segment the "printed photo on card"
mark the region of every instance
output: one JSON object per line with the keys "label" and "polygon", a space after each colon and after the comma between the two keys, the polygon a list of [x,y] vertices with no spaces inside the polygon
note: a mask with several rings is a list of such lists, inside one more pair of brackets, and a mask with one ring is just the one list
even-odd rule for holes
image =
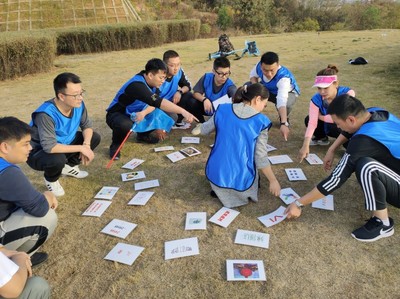
{"label": "printed photo on card", "polygon": [[153,196],[154,192],[148,191],[139,191],[128,203],[128,205],[145,205],[152,196]]}
{"label": "printed photo on card", "polygon": [[310,165],[318,165],[323,164],[323,161],[315,154],[311,153],[305,158]]}
{"label": "printed photo on card", "polygon": [[226,260],[227,274],[227,281],[266,281],[266,277],[263,260]]}
{"label": "printed photo on card", "polygon": [[156,152],[167,151],[174,150],[174,147],[172,146],[162,146],[164,147],[160,147],[154,148],[155,153]]}
{"label": "printed photo on card", "polygon": [[287,214],[284,213],[285,209],[285,207],[281,206],[278,209],[273,212],[263,216],[257,218],[267,227],[270,227],[279,223],[285,219],[286,219],[287,215]]}
{"label": "printed photo on card", "polygon": [[144,181],[143,182],[135,183],[134,186],[135,191],[151,188],[158,187],[160,186],[159,183],[158,179],[154,180]]}
{"label": "printed photo on card", "polygon": [[111,203],[111,201],[101,200],[95,200],[83,213],[82,215],[84,216],[99,217],[102,215],[109,206]]}
{"label": "printed photo on card", "polygon": [[301,168],[286,168],[285,171],[290,181],[294,181],[307,180],[307,179],[304,173]]}
{"label": "printed photo on card", "polygon": [[187,157],[185,156],[180,152],[178,151],[175,152],[171,153],[167,155],[166,155],[168,159],[170,159],[173,163],[184,159]]}
{"label": "printed photo on card", "polygon": [[195,148],[193,147],[189,147],[185,148],[179,151],[190,157],[193,156],[201,154],[201,152]]}
{"label": "printed photo on card", "polygon": [[144,162],[144,160],[133,158],[135,159],[133,159],[124,165],[123,164],[122,168],[127,169],[133,170],[135,168],[140,165]]}
{"label": "printed photo on card", "polygon": [[181,142],[182,143],[188,143],[199,144],[200,142],[200,137],[182,137]]}
{"label": "printed photo on card", "polygon": [[122,181],[129,181],[134,180],[141,179],[145,178],[145,174],[144,171],[135,171],[137,172],[122,173],[121,175]]}
{"label": "printed photo on card", "polygon": [[231,222],[241,213],[235,210],[224,207],[222,207],[219,211],[212,216],[209,220],[211,222],[226,228],[227,227],[228,227]]}
{"label": "printed photo on card", "polygon": [[206,228],[206,212],[188,212],[186,218],[185,226],[185,230],[205,230]]}
{"label": "printed photo on card", "polygon": [[132,230],[136,228],[137,224],[136,224],[118,219],[113,219],[110,223],[105,226],[101,231],[102,233],[125,239]]}
{"label": "printed photo on card", "polygon": [[334,200],[333,195],[329,195],[316,201],[312,202],[312,207],[315,208],[327,210],[333,211],[334,209]]}
{"label": "printed photo on card", "polygon": [[94,198],[99,199],[105,199],[112,200],[112,199],[119,189],[119,187],[114,187],[104,186],[95,196]]}
{"label": "printed photo on card", "polygon": [[295,201],[295,200],[300,199],[300,196],[291,188],[283,188],[285,189],[281,189],[280,196],[284,203],[288,205]]}
{"label": "printed photo on card", "polygon": [[287,155],[278,155],[276,156],[269,156],[268,158],[271,164],[276,164],[291,163],[293,162],[291,158]]}
{"label": "printed photo on card", "polygon": [[134,262],[144,249],[143,247],[127,244],[122,243],[118,243],[104,258],[104,259],[117,262],[128,265],[132,265]]}
{"label": "printed photo on card", "polygon": [[178,258],[189,256],[198,255],[199,253],[198,238],[196,237],[192,237],[194,238],[178,239],[180,240],[169,241],[165,242],[165,260],[173,259]]}
{"label": "printed photo on card", "polygon": [[266,248],[266,250],[269,246],[269,234],[258,232],[239,229],[238,228],[235,239],[235,243],[238,244],[253,246],[257,247]]}

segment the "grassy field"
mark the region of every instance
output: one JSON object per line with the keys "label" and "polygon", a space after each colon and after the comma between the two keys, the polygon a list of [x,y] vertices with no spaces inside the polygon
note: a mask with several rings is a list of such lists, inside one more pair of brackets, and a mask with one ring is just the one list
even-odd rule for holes
{"label": "grassy field", "polygon": [[[26,121],[30,121],[30,113],[43,101],[53,97],[52,80],[59,72],[70,71],[79,75],[88,94],[85,101],[94,122],[94,127],[103,137],[94,161],[87,169],[91,175],[83,181],[65,177],[60,180],[67,194],[59,200],[59,224],[55,234],[41,249],[50,253],[49,261],[33,270],[48,280],[53,288],[53,298],[310,298],[400,298],[400,250],[400,234],[369,244],[358,242],[350,236],[352,230],[362,225],[369,215],[364,209],[362,192],[353,175],[340,190],[334,192],[335,212],[306,208],[299,219],[267,228],[256,218],[273,211],[284,203],[269,194],[267,179],[261,178],[260,201],[237,209],[241,213],[227,229],[208,223],[206,231],[184,231],[186,212],[204,211],[210,218],[222,205],[209,195],[210,187],[204,175],[204,168],[213,140],[213,135],[201,137],[201,144],[196,146],[203,154],[172,164],[165,156],[166,152],[155,153],[152,146],[135,143],[132,137],[123,149],[121,160],[114,163],[111,169],[106,170],[111,133],[105,122],[105,110],[115,93],[126,80],[142,69],[148,59],[161,56],[166,49],[175,49],[180,53],[184,69],[194,84],[203,73],[211,70],[212,62],[208,60],[208,53],[219,49],[216,38],[165,45],[157,48],[88,55],[58,57],[52,72],[0,83],[0,91],[4,107],[0,115],[14,115]],[[284,167],[295,167],[304,132],[304,118],[307,114],[310,97],[316,90],[311,88],[315,74],[330,63],[338,64],[341,84],[352,87],[366,106],[381,106],[400,116],[398,86],[400,75],[400,31],[378,31],[305,33],[230,38],[236,49],[243,47],[245,40],[255,40],[261,52],[271,50],[280,53],[281,63],[293,71],[303,92],[290,118],[293,125],[289,139],[286,143],[279,134],[277,114],[271,105],[264,111],[275,124],[270,132],[270,144],[279,149],[271,154],[288,154],[296,163],[273,166],[282,188],[291,187],[302,196],[326,175],[321,166],[300,165],[309,180],[301,182],[288,182]],[[146,179],[159,179],[160,187],[153,190],[155,194],[145,206],[126,206],[135,193],[132,182],[121,182],[122,165],[133,158],[146,160],[138,170],[145,171]],[[255,259],[264,261],[267,278],[266,282],[227,282],[225,264],[226,259]],[[198,236],[201,255],[164,261],[164,241]],[[81,216],[102,186],[116,186],[121,187],[108,210],[99,219]],[[141,246],[146,248],[131,267],[104,260],[104,256],[119,242]],[[237,229],[253,230],[270,234],[270,248],[266,249],[234,244]],[[124,241],[101,233],[101,229],[114,218],[137,223],[137,227]],[[259,57],[245,57],[240,60],[232,60],[232,78],[238,86],[247,81],[249,72]],[[190,131],[172,131],[167,140],[157,146],[172,145],[178,150],[185,147],[180,141],[181,136],[190,136]],[[23,169],[38,188],[44,190],[42,173],[36,172],[23,165]],[[348,60],[359,56],[366,58],[370,64],[363,66],[348,65]],[[400,222],[400,210],[390,207],[389,212],[396,224]],[[323,158],[326,147],[317,147],[311,150]]]}

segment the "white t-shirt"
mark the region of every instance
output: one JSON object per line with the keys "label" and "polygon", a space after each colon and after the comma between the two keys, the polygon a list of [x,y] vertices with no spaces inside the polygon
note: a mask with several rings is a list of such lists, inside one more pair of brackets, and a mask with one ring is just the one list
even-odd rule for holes
{"label": "white t-shirt", "polygon": [[7,284],[19,269],[19,266],[12,261],[1,252],[0,253],[0,288]]}

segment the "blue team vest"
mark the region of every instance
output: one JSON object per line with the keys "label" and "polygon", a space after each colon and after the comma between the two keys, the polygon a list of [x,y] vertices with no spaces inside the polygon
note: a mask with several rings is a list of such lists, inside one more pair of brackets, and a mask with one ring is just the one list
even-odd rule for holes
{"label": "blue team vest", "polygon": [[11,163],[10,163],[4,159],[2,158],[0,158],[0,173],[2,173],[6,168],[11,167],[17,167],[17,166]]}
{"label": "blue team vest", "polygon": [[[322,97],[319,93],[317,93],[312,97],[311,101],[318,107],[321,114],[324,115],[324,116],[328,114],[327,112],[328,104],[325,102],[324,101]],[[343,86],[339,86],[337,92],[337,96],[344,94],[346,94],[351,88]]]}
{"label": "blue team vest", "polygon": [[271,127],[271,121],[264,115],[259,113],[249,118],[240,118],[234,113],[232,104],[225,104],[219,106],[215,114],[214,119],[216,130],[215,143],[212,149],[206,165],[206,175],[209,181],[219,187],[233,189],[241,192],[250,188],[254,182],[256,176],[255,155],[255,151],[257,139],[262,131]]}
{"label": "blue team vest", "polygon": [[179,85],[180,78],[182,77],[182,69],[180,69],[178,73],[172,77],[171,81],[169,81],[165,80],[163,84],[161,85],[160,90],[160,97],[167,100],[172,101],[174,94],[177,92]]}
{"label": "blue team vest", "polygon": [[228,78],[227,80],[222,87],[219,92],[215,93],[213,92],[214,78],[214,74],[212,73],[206,73],[204,76],[203,86],[205,93],[205,98],[206,96],[209,100],[214,101],[220,98],[228,93],[229,87],[233,86],[234,84],[232,80]]}
{"label": "blue team vest", "polygon": [[83,112],[85,108],[84,102],[82,102],[81,106],[77,108],[73,108],[71,117],[64,116],[58,109],[55,104],[50,101],[46,101],[36,110],[32,114],[32,120],[30,124],[32,127],[34,124],[34,116],[38,113],[44,112],[52,118],[54,122],[55,128],[56,139],[58,143],[67,145],[71,143],[75,138],[76,132],[78,131]]}
{"label": "blue team vest", "polygon": [[286,67],[282,66],[280,68],[277,72],[275,76],[268,82],[264,81],[264,76],[261,69],[261,62],[259,62],[256,66],[256,72],[260,79],[262,84],[267,88],[269,92],[276,96],[278,92],[277,84],[279,80],[285,77],[289,78],[294,91],[298,94],[300,94],[300,90],[299,86],[298,86],[295,78],[293,75]]}
{"label": "blue team vest", "polygon": [[[353,136],[360,135],[365,135],[374,139],[385,146],[391,153],[395,158],[400,159],[400,119],[393,115],[394,114],[389,113],[389,118],[385,121],[370,121],[363,124],[357,132],[355,132]],[[367,110],[372,113],[375,111],[386,111],[381,108],[374,107],[372,108],[368,108]]]}

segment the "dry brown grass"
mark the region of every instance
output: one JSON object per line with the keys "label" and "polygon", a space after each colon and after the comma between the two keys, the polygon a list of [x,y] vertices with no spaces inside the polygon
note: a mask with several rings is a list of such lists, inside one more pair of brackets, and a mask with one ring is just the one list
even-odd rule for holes
{"label": "dry brown grass", "polygon": [[[43,101],[52,97],[52,79],[61,71],[71,71],[80,75],[89,94],[86,101],[96,129],[103,137],[94,162],[88,169],[91,175],[86,180],[60,179],[68,195],[61,198],[58,210],[59,224],[55,234],[42,248],[50,253],[49,261],[35,269],[35,273],[48,279],[53,288],[53,298],[311,298],[395,298],[399,296],[400,233],[371,244],[358,243],[350,235],[351,231],[362,224],[369,215],[364,209],[362,194],[354,176],[335,194],[335,212],[329,212],[306,207],[302,217],[295,221],[287,221],[270,228],[264,227],[256,218],[274,210],[282,204],[281,199],[270,196],[266,179],[262,178],[259,203],[239,208],[240,214],[227,229],[208,223],[206,231],[184,231],[185,212],[206,211],[209,218],[221,207],[220,203],[209,196],[209,186],[204,176],[204,167],[214,136],[202,137],[199,149],[203,154],[173,164],[165,157],[165,153],[154,153],[151,146],[128,142],[123,150],[123,158],[109,170],[105,169],[111,132],[105,123],[105,110],[117,90],[125,81],[142,68],[149,58],[160,57],[165,50],[172,48],[180,52],[184,68],[194,83],[206,71],[211,70],[211,62],[207,60],[207,54],[218,49],[216,38],[171,44],[156,48],[99,54],[59,57],[52,72],[0,83],[3,108],[1,115],[13,115],[29,122],[31,112]],[[289,67],[295,74],[302,89],[302,94],[291,117],[293,128],[289,141],[284,143],[278,132],[276,114],[272,106],[265,111],[275,123],[270,134],[270,143],[279,149],[278,154],[288,154],[295,160],[304,134],[303,120],[307,112],[310,97],[315,91],[311,87],[315,73],[331,62],[339,66],[341,83],[355,89],[358,97],[368,106],[380,105],[400,116],[397,89],[399,74],[400,31],[388,31],[303,33],[230,38],[236,49],[242,48],[245,39],[256,40],[261,51],[273,50],[280,54],[282,64]],[[101,234],[100,231],[113,217],[137,223],[138,227],[123,242],[146,247],[132,267],[107,261],[102,259],[120,239]],[[131,182],[121,183],[122,164],[133,157],[146,160],[142,167],[149,179],[159,179],[161,185],[145,207],[127,206],[127,202],[135,193]],[[267,282],[226,282],[225,259],[262,259],[266,265]],[[163,254],[165,241],[195,236],[199,237],[200,255],[165,262]],[[121,187],[109,209],[99,218],[82,217],[81,214],[92,201],[95,194],[104,185]],[[304,194],[326,175],[321,168],[303,163],[302,167],[309,181],[289,183],[282,166],[275,166],[274,170],[283,187],[292,187],[300,194]],[[270,249],[264,249],[233,244],[234,237],[238,228],[270,233]],[[246,57],[236,61],[232,60],[232,78],[238,85],[247,80],[249,71],[259,59]],[[163,145],[171,145],[181,150],[180,138],[190,132],[174,131]],[[43,191],[42,173],[32,171],[24,164],[23,168],[37,187]],[[364,56],[370,63],[365,66],[348,65],[347,60],[358,56]],[[388,208],[396,224],[400,222],[400,210]],[[317,154],[323,158],[325,148],[314,148]]]}

